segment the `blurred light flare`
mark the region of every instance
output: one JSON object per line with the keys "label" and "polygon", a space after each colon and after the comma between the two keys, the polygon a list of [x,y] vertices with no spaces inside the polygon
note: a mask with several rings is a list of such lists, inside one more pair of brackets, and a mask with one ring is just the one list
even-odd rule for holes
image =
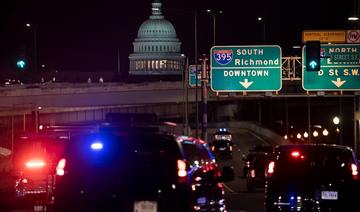
{"label": "blurred light flare", "polygon": [[30,160],[25,163],[25,166],[28,168],[41,168],[45,166],[46,164],[43,160],[39,159],[32,159],[34,160]]}
{"label": "blurred light flare", "polygon": [[94,150],[99,150],[103,149],[103,143],[101,142],[95,142],[91,144],[91,149]]}

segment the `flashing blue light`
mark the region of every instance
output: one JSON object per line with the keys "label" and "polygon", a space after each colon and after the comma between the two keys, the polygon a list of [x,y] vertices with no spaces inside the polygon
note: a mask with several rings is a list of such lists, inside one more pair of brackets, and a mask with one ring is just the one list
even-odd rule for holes
{"label": "flashing blue light", "polygon": [[295,205],[295,196],[292,192],[292,194],[290,194],[290,205],[292,209]]}
{"label": "flashing blue light", "polygon": [[95,142],[91,144],[91,149],[97,151],[103,149],[103,144],[100,142]]}

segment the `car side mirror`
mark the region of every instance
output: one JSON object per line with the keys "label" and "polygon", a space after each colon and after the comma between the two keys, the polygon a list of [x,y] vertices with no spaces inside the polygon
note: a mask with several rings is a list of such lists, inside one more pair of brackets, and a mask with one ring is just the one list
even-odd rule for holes
{"label": "car side mirror", "polygon": [[226,166],[222,167],[222,174],[220,179],[222,182],[226,182],[233,181],[234,179],[235,174],[234,173],[234,168],[231,166]]}

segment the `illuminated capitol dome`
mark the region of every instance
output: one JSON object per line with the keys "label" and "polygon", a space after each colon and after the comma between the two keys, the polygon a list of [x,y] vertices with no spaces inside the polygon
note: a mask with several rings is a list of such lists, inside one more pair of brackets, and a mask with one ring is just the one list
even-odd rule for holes
{"label": "illuminated capitol dome", "polygon": [[155,0],[152,4],[152,13],[149,18],[149,19],[142,23],[138,31],[137,38],[133,41],[134,53],[129,55],[130,64],[129,75],[181,75],[184,69],[185,57],[181,55],[181,43],[177,37],[174,26],[167,20],[163,17],[161,10],[161,4],[160,0]]}

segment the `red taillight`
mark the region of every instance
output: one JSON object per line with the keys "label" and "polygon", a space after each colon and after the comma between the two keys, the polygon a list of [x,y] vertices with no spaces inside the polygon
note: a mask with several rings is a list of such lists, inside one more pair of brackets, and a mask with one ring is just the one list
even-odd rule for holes
{"label": "red taillight", "polygon": [[353,178],[356,180],[358,179],[358,169],[356,164],[351,164],[351,169]]}
{"label": "red taillight", "polygon": [[33,169],[38,169],[44,167],[46,164],[43,160],[39,159],[32,159],[34,160],[30,160],[25,163],[26,168]]}
{"label": "red taillight", "polygon": [[64,170],[66,163],[66,159],[62,158],[58,163],[57,167],[56,168],[56,175],[61,176],[63,176],[65,172]]}
{"label": "red taillight", "polygon": [[295,158],[299,158],[304,159],[304,155],[300,155],[302,154],[298,151],[292,151],[291,154],[292,157]]}
{"label": "red taillight", "polygon": [[292,153],[291,151],[291,156],[296,158],[300,156],[300,153],[297,151],[293,151]]}
{"label": "red taillight", "polygon": [[223,189],[224,189],[224,187],[222,183],[217,183],[217,187]]}
{"label": "red taillight", "polygon": [[182,183],[186,182],[187,180],[186,162],[182,160],[177,160],[178,173],[179,181]]}
{"label": "red taillight", "polygon": [[273,161],[269,163],[268,168],[267,174],[270,176],[274,173],[275,162]]}

